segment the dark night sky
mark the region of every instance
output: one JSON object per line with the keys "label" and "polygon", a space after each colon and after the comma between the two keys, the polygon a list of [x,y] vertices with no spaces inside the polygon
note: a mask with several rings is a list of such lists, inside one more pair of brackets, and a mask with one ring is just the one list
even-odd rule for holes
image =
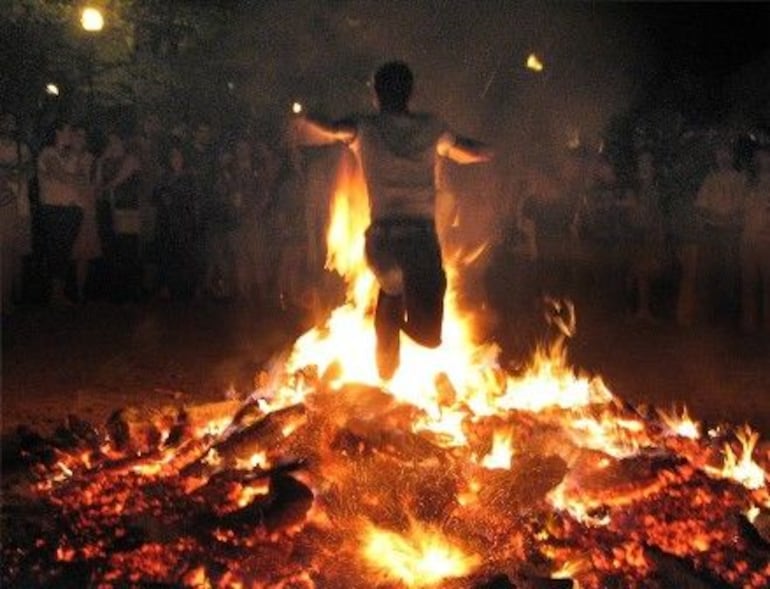
{"label": "dark night sky", "polygon": [[[414,65],[422,88],[447,88],[443,104],[435,96],[417,95],[429,107],[448,109],[453,117],[496,108],[518,109],[539,104],[551,112],[568,110],[563,102],[570,98],[582,119],[596,117],[588,113],[588,103],[601,104],[606,113],[616,112],[640,101],[658,102],[662,93],[676,93],[683,106],[701,109],[706,118],[723,109],[730,98],[727,92],[737,70],[767,53],[770,46],[770,3],[618,2],[561,2],[489,0],[478,2],[451,0],[373,2],[365,0],[318,3],[299,0],[288,2],[243,2],[238,46],[267,46],[287,68],[280,74],[285,81],[287,72],[318,87],[328,84],[327,108],[350,109],[343,91],[356,92],[355,84],[383,59],[401,56]],[[545,89],[536,87],[521,66],[529,50],[538,52],[546,61]],[[491,77],[492,83],[483,101],[478,98]],[[691,104],[687,93],[707,95]],[[286,45],[283,55],[275,39],[280,37]]]}
{"label": "dark night sky", "polygon": [[619,11],[628,10],[628,19],[637,19],[649,27],[650,43],[669,59],[672,65],[680,65],[707,76],[722,75],[754,58],[770,46],[770,4],[761,2],[749,3],[646,3],[617,7]]}

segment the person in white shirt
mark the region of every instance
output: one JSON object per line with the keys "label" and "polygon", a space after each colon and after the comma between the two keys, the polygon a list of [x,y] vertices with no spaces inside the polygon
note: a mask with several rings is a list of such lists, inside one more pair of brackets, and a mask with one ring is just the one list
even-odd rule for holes
{"label": "person in white shirt", "polygon": [[436,186],[435,171],[437,158],[445,157],[459,163],[485,162],[492,158],[491,150],[481,143],[455,134],[438,118],[431,114],[410,112],[409,106],[413,85],[413,75],[408,65],[400,60],[383,64],[375,73],[373,85],[378,113],[328,125],[305,117],[297,119],[297,128],[301,141],[307,144],[346,143],[356,152],[362,167],[370,202],[371,221],[366,233],[366,258],[380,285],[375,316],[375,328],[377,340],[377,365],[380,376],[386,380],[392,377],[399,365],[400,334],[402,330],[418,344],[428,347],[438,347],[441,343],[443,308],[446,279],[435,224]]}
{"label": "person in white shirt", "polygon": [[67,121],[59,121],[54,128],[55,134],[53,143],[44,148],[38,156],[37,167],[40,195],[40,213],[45,242],[45,251],[52,288],[51,297],[54,302],[65,303],[69,300],[64,293],[71,261],[73,245],[78,234],[83,215],[81,205],[80,182],[77,167],[77,159],[71,150],[72,138],[72,127]]}

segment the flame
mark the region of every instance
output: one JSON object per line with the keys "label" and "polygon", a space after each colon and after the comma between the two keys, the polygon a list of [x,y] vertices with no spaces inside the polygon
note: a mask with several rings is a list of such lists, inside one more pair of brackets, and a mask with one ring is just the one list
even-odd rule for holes
{"label": "flame", "polygon": [[235,504],[242,508],[252,503],[255,498],[267,496],[269,492],[269,485],[267,481],[262,481],[249,485],[236,485],[231,491],[228,497]]}
{"label": "flame", "polygon": [[[538,348],[532,364],[523,375],[506,375],[499,363],[499,348],[495,344],[476,342],[473,315],[460,309],[457,284],[463,265],[473,263],[485,249],[485,244],[469,252],[455,252],[445,257],[448,284],[441,346],[434,350],[421,347],[402,334],[401,364],[394,377],[387,383],[382,382],[376,371],[373,313],[377,289],[375,278],[367,268],[364,253],[364,234],[369,222],[369,210],[365,184],[357,160],[348,158],[341,162],[331,208],[331,219],[327,234],[327,268],[336,271],[348,283],[345,303],[333,311],[324,325],[310,330],[297,340],[286,364],[288,374],[314,364],[322,375],[335,366],[331,387],[352,382],[384,387],[397,399],[417,407],[425,413],[413,426],[415,432],[427,430],[439,435],[447,446],[461,446],[467,443],[461,424],[469,417],[494,415],[512,409],[536,411],[553,406],[566,408],[607,402],[613,398],[600,379],[576,375],[567,362],[565,340],[574,333],[574,309],[570,303],[550,302],[554,309],[549,319],[562,334],[551,346]],[[273,409],[301,401],[307,392],[296,387],[283,387],[268,405]],[[446,395],[435,384],[442,379],[452,394]]]}
{"label": "flame", "polygon": [[449,541],[437,530],[413,524],[407,534],[403,535],[369,525],[363,535],[362,553],[371,568],[378,572],[385,578],[399,581],[410,587],[435,586],[445,579],[462,577],[469,574],[481,563],[478,555],[468,555],[459,547]]}
{"label": "flame", "polygon": [[236,458],[236,468],[242,470],[252,470],[258,468],[266,468],[269,466],[269,462],[266,451],[260,451],[252,454],[248,459],[244,460]]}
{"label": "flame", "polygon": [[513,434],[509,431],[496,431],[493,436],[492,448],[488,454],[481,459],[480,463],[484,468],[491,469],[510,469],[513,456]]}
{"label": "flame", "polygon": [[692,420],[688,413],[687,408],[683,407],[680,415],[675,407],[670,413],[658,409],[657,413],[673,435],[695,440],[701,438],[701,425],[696,421]]}
{"label": "flame", "polygon": [[733,480],[752,490],[762,489],[766,483],[767,475],[763,468],[753,460],[753,451],[759,439],[759,434],[746,425],[735,433],[741,448],[741,453],[739,458],[729,443],[724,446],[725,462],[721,469],[706,467],[707,472],[716,476]]}
{"label": "flame", "polygon": [[579,447],[601,451],[616,458],[622,458],[632,456],[638,453],[641,447],[653,445],[646,435],[645,424],[639,420],[622,418],[615,416],[603,415],[598,417],[590,416],[573,418],[569,424],[569,434],[573,440]]}

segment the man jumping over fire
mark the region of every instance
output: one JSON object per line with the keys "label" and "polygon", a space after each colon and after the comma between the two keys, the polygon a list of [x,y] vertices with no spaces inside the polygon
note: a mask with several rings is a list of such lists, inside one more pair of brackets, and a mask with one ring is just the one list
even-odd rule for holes
{"label": "man jumping over fire", "polygon": [[480,142],[453,134],[441,120],[430,114],[413,113],[408,109],[413,87],[413,75],[408,65],[400,61],[392,61],[381,66],[375,74],[373,82],[376,114],[329,124],[303,117],[296,119],[296,127],[301,143],[318,145],[342,141],[354,150],[362,167],[369,197],[371,221],[366,231],[365,250],[367,263],[376,276],[380,288],[375,312],[376,352],[377,368],[382,379],[389,380],[398,368],[400,353],[400,334],[402,330],[418,344],[432,348],[440,346],[446,278],[435,223],[436,180],[435,175],[437,157],[446,157],[458,163],[473,163],[489,161],[491,150]]}

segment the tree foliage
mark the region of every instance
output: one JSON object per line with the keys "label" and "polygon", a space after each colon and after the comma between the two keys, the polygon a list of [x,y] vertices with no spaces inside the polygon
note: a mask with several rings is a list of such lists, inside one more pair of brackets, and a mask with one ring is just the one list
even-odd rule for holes
{"label": "tree foliage", "polygon": [[[72,111],[82,110],[86,104],[104,109],[118,105],[131,105],[141,108],[161,105],[171,98],[178,103],[178,96],[195,96],[207,79],[207,74],[218,69],[209,49],[218,45],[227,22],[228,9],[213,3],[166,0],[98,0],[90,4],[102,12],[105,24],[101,32],[87,32],[80,26],[80,13],[85,4],[68,0],[3,0],[10,3],[10,10],[0,23],[0,48],[3,60],[8,66],[2,77],[3,95],[1,99],[6,108],[22,111],[39,108],[43,100],[46,84],[55,83],[60,89],[60,100]],[[208,48],[209,60],[199,59]]]}

